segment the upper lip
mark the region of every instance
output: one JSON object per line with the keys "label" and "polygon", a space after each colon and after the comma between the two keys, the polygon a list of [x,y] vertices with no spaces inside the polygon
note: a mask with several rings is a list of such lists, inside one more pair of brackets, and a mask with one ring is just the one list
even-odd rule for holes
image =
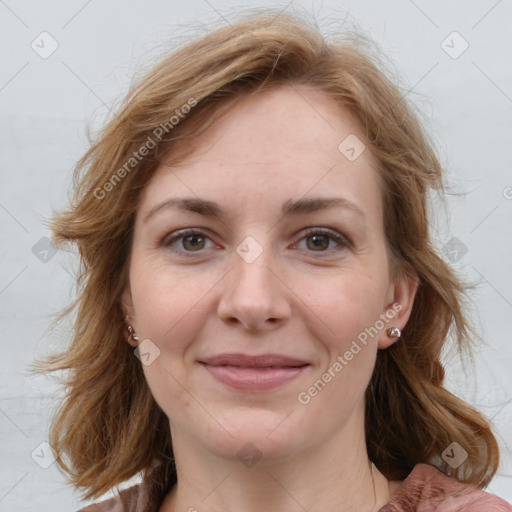
{"label": "upper lip", "polygon": [[198,362],[212,366],[231,366],[253,368],[261,368],[276,367],[280,368],[285,367],[297,367],[304,366],[308,364],[306,361],[278,354],[267,354],[254,356],[238,353],[227,353],[201,359]]}

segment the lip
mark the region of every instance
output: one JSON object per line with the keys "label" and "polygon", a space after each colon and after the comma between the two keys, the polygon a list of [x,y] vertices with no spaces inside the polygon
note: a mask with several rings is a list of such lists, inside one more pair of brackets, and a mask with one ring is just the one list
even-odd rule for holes
{"label": "lip", "polygon": [[218,381],[233,388],[248,391],[260,391],[272,389],[286,384],[300,375],[311,365],[306,361],[286,356],[275,354],[267,354],[256,356],[241,354],[222,354],[200,360],[199,363]]}

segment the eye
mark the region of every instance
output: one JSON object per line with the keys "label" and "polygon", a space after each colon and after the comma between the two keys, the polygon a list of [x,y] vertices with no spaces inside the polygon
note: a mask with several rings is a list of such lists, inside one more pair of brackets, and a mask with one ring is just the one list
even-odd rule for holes
{"label": "eye", "polygon": [[[300,241],[306,240],[306,246],[309,251],[322,253],[329,252],[330,249],[339,250],[350,246],[350,242],[342,235],[328,228],[312,228],[308,230]],[[333,240],[336,245],[334,248],[329,246]]]}
{"label": "eye", "polygon": [[209,238],[204,232],[192,229],[184,230],[177,232],[165,237],[161,242],[162,246],[166,247],[174,252],[188,256],[192,252],[199,252],[205,248],[206,242]]}

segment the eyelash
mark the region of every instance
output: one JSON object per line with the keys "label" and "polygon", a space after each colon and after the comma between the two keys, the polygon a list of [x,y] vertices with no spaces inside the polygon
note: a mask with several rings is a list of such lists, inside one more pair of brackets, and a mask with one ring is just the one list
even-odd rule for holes
{"label": "eyelash", "polygon": [[[193,257],[197,254],[201,254],[202,250],[196,251],[192,251],[178,250],[170,246],[176,241],[192,236],[200,236],[209,240],[209,237],[202,231],[190,228],[190,229],[182,230],[167,236],[162,240],[161,245],[167,248],[173,252],[186,257]],[[309,228],[302,237],[299,242],[313,235],[322,235],[327,236],[338,243],[338,247],[330,250],[340,250],[343,248],[350,248],[351,244],[349,240],[335,231],[328,228]],[[331,251],[328,249],[324,251],[307,251],[310,252],[324,254]],[[294,244],[295,247],[298,244]]]}

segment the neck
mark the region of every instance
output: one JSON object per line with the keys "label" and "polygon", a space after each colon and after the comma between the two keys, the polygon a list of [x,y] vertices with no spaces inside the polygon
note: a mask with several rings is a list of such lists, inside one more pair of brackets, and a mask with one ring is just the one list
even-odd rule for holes
{"label": "neck", "polygon": [[232,512],[236,511],[253,512],[264,510],[286,512],[356,512],[377,512],[390,498],[390,488],[386,479],[370,462],[367,455],[363,432],[359,431],[359,435],[346,437],[341,434],[320,446],[313,446],[283,460],[269,460],[264,457],[251,467],[246,467],[237,459],[231,460],[213,455],[209,451],[204,452],[183,433],[173,430],[173,442],[179,483],[168,495],[160,512]]}

